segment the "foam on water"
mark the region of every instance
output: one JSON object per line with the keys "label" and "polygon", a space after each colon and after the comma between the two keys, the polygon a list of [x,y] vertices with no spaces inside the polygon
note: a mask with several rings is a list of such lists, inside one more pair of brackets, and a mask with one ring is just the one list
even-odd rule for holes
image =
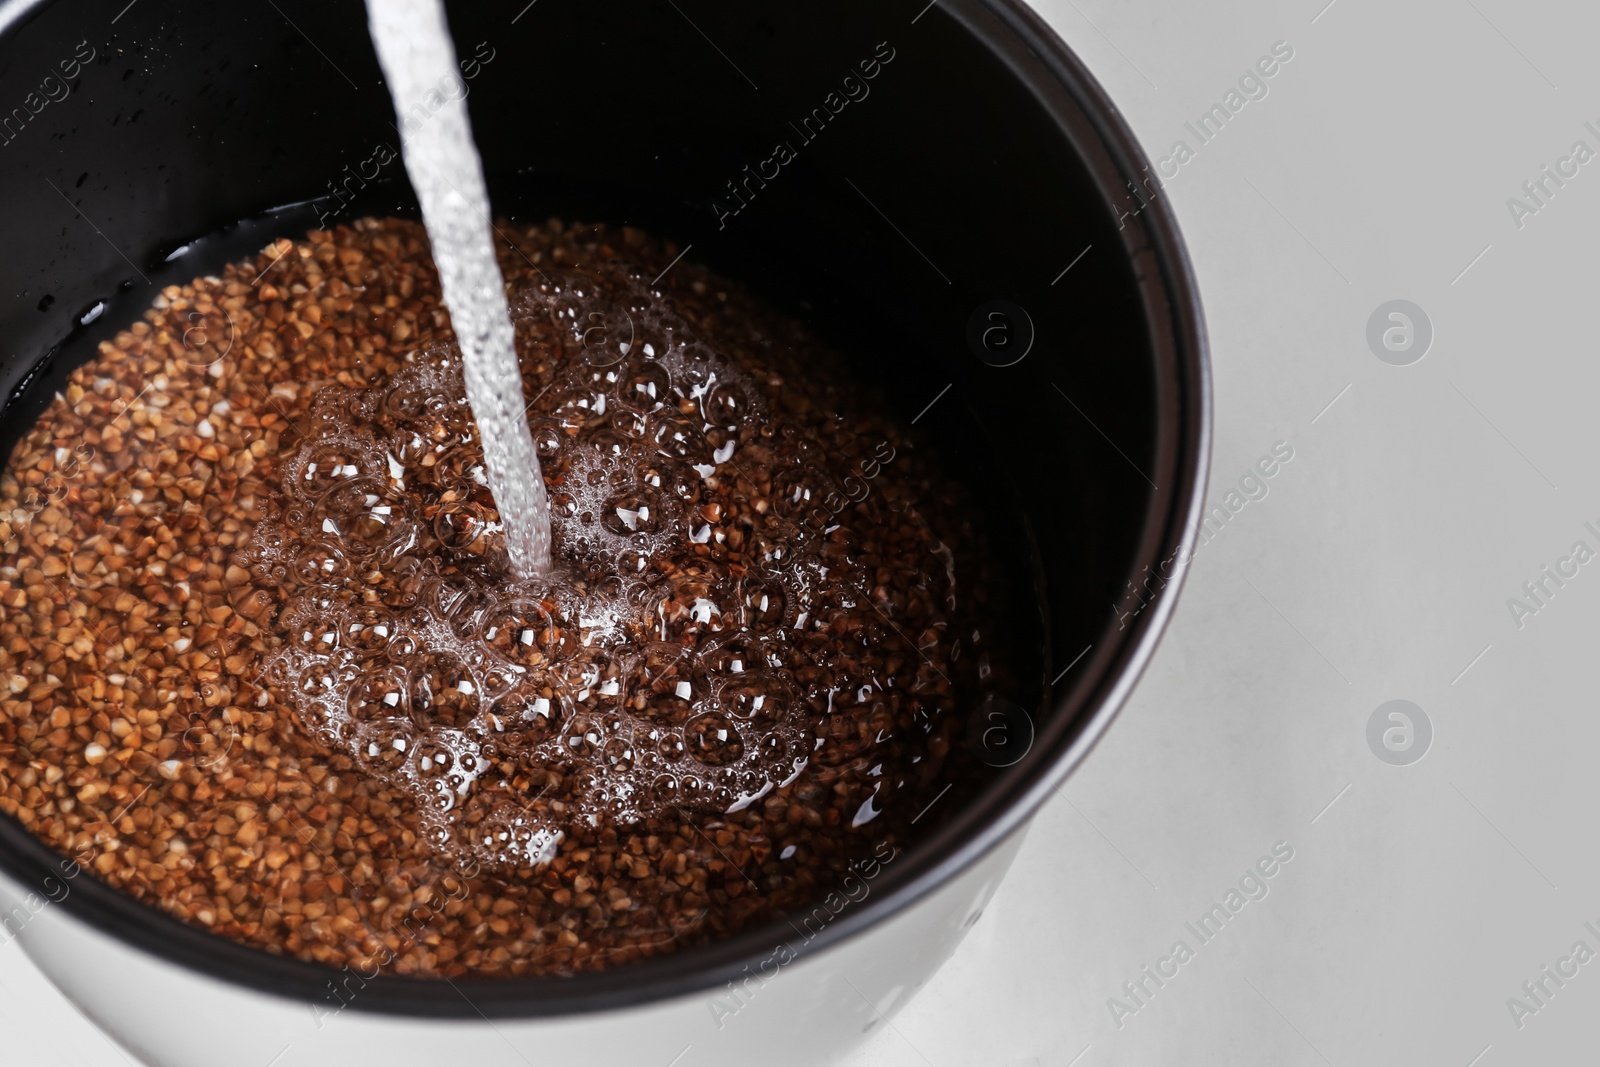
{"label": "foam on water", "polygon": [[[283,463],[281,502],[236,560],[284,596],[277,628],[285,643],[263,676],[294,708],[303,728],[417,805],[424,831],[441,852],[491,865],[523,865],[551,859],[565,824],[744,808],[801,772],[818,744],[808,702],[830,700],[799,682],[792,636],[825,624],[835,595],[807,508],[831,483],[802,459],[817,448],[798,435],[774,434],[758,381],[704,343],[638,276],[619,269],[603,275],[563,274],[516,296],[513,312],[525,362],[547,376],[533,435],[553,480],[555,567],[543,578],[507,583],[505,533],[482,481],[476,424],[462,399],[462,360],[454,345],[418,349],[396,375],[363,391],[332,387],[318,393],[301,446]],[[772,483],[771,503],[751,512],[738,567],[717,564],[698,550],[714,535],[700,509],[718,478],[751,478]]]}
{"label": "foam on water", "polygon": [[494,257],[489,209],[480,160],[473,141],[464,97],[442,90],[459,83],[455,52],[440,0],[368,0],[369,28],[398,114],[405,115],[420,107],[432,117],[412,128],[401,144],[404,164],[419,200],[454,331],[461,346],[462,376],[483,449],[485,480],[497,504],[512,569],[524,579],[547,572],[550,565],[550,528],[545,486],[523,408],[521,383],[501,273]]}

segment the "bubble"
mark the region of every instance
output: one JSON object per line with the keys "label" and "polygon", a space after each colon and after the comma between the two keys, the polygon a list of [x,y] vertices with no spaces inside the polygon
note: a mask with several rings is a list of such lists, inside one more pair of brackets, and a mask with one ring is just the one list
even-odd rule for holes
{"label": "bubble", "polygon": [[525,666],[536,666],[558,656],[570,654],[573,639],[543,606],[529,601],[517,601],[496,607],[490,613],[483,633],[491,648],[508,661]]}
{"label": "bubble", "polygon": [[709,462],[711,456],[711,449],[699,427],[692,421],[677,415],[664,415],[652,420],[646,439],[657,454],[667,459],[692,464]]}
{"label": "bubble", "polygon": [[758,670],[769,663],[769,654],[758,636],[746,633],[736,632],[714,642],[697,657],[697,668],[709,681],[718,676],[731,676]]}
{"label": "bubble", "polygon": [[791,681],[781,672],[756,670],[743,673],[726,681],[719,691],[718,706],[738,720],[763,724],[785,721],[788,717],[795,699],[795,689]]}
{"label": "bubble", "polygon": [[687,510],[698,504],[703,494],[702,484],[704,480],[700,473],[692,468],[674,467],[667,475],[666,483],[671,493]]}
{"label": "bubble", "polygon": [[650,425],[648,417],[643,411],[619,405],[610,409],[608,413],[609,427],[605,432],[614,435],[613,440],[620,438],[621,450],[616,454],[619,458],[632,450],[632,442],[645,437]]}
{"label": "bubble", "polygon": [[555,458],[559,453],[564,439],[558,422],[554,419],[530,417],[529,424],[536,450],[541,463]]}
{"label": "bubble", "polygon": [[656,739],[656,750],[660,757],[670,763],[676,763],[682,760],[686,752],[686,746],[682,737],[675,733],[661,733]]}
{"label": "bubble", "polygon": [[542,745],[557,736],[565,719],[564,709],[558,701],[539,695],[520,692],[494,702],[488,712],[492,719],[491,728],[498,734],[503,734],[506,743],[514,749],[526,749]]}
{"label": "bubble", "polygon": [[433,531],[436,538],[445,547],[459,551],[471,551],[487,532],[488,520],[484,509],[469,501],[456,501],[441,506],[433,522]]}
{"label": "bubble", "polygon": [[790,741],[779,733],[773,732],[760,734],[756,743],[758,751],[763,762],[769,764],[780,763],[790,748]]}
{"label": "bubble", "polygon": [[748,562],[759,573],[771,575],[781,573],[788,569],[794,553],[790,545],[781,540],[761,535],[755,535],[748,540],[745,555]]}
{"label": "bubble", "polygon": [[621,706],[628,685],[631,664],[625,657],[613,657],[600,652],[596,661],[596,674],[591,686],[611,704]]}
{"label": "bubble", "polygon": [[409,426],[394,438],[390,453],[401,467],[408,469],[422,467],[436,458],[440,451],[441,442],[434,440],[431,435],[425,436],[419,429]]}
{"label": "bubble", "polygon": [[615,428],[617,412],[611,411],[605,420],[580,434],[580,439],[606,462],[602,465],[589,468],[588,484],[599,484],[604,481],[607,468],[613,465],[622,464],[633,449],[630,435]]}
{"label": "bubble", "polygon": [[599,679],[599,667],[593,663],[578,661],[558,662],[550,673],[557,684],[567,691],[580,694],[595,685]]}
{"label": "bubble", "polygon": [[436,723],[457,728],[463,727],[478,714],[479,696],[471,673],[460,658],[446,653],[436,653],[411,662],[409,674],[411,707],[414,719],[424,728]]}
{"label": "bubble", "polygon": [[605,765],[616,770],[625,772],[631,769],[634,761],[634,750],[632,742],[623,738],[613,738],[604,744],[601,755],[602,760]]}
{"label": "bubble", "polygon": [[397,560],[391,561],[384,569],[390,581],[382,593],[383,603],[391,609],[399,611],[413,607],[420,602],[427,584],[426,576],[419,560],[411,556],[402,556]]}
{"label": "bubble", "polygon": [[671,580],[657,606],[657,612],[664,636],[670,641],[681,643],[724,630],[726,624],[723,609],[714,598],[717,594],[714,581],[704,576],[684,575]]}
{"label": "bubble", "polygon": [[446,585],[438,588],[438,610],[455,634],[463,638],[473,637],[482,632],[488,617],[494,609],[493,600],[489,594],[471,585],[462,586]]}
{"label": "bubble", "polygon": [[407,713],[405,674],[399,667],[389,667],[366,675],[351,691],[348,701],[348,709],[351,716],[360,723],[386,719]]}
{"label": "bubble", "polygon": [[803,729],[796,732],[790,739],[788,743],[787,755],[792,767],[797,766],[803,761],[809,759],[816,749],[816,735],[809,729]]}
{"label": "bubble", "polygon": [[399,378],[395,385],[384,394],[381,404],[382,414],[394,422],[406,422],[420,418],[428,411],[429,392],[425,383],[414,378]]}
{"label": "bubble", "polygon": [[756,633],[768,633],[782,626],[786,618],[786,596],[783,586],[775,580],[758,578],[747,578],[740,583],[738,594],[741,608],[743,624]]}
{"label": "bubble", "polygon": [[702,407],[707,422],[715,426],[731,429],[737,426],[752,413],[753,409],[747,393],[742,387],[731,383],[723,383],[715,386],[703,399]]}
{"label": "bubble", "polygon": [[659,496],[647,490],[637,490],[612,496],[606,503],[601,513],[601,524],[614,534],[625,535],[636,533],[655,533],[662,528],[665,520]]}
{"label": "bubble", "polygon": [[820,486],[821,480],[814,471],[806,470],[780,471],[773,479],[771,495],[773,509],[780,516],[793,520],[808,518],[813,511],[822,506],[823,492]]}
{"label": "bubble", "polygon": [[731,719],[719,713],[704,713],[692,719],[685,728],[685,743],[690,755],[700,762],[710,766],[721,766],[737,761],[744,751],[743,742]]}
{"label": "bubble", "polygon": [[683,395],[691,395],[697,386],[704,386],[720,373],[727,373],[727,365],[709,345],[694,339],[686,339],[676,353],[680,366],[679,377],[687,389],[679,388]]}
{"label": "bubble", "polygon": [[573,493],[566,491],[558,491],[550,495],[549,502],[553,518],[564,518],[569,519],[575,517],[579,512],[580,504],[577,498]]}
{"label": "bubble", "polygon": [[667,369],[658,362],[643,357],[632,357],[627,363],[625,372],[619,377],[617,396],[624,404],[643,412],[655,411],[664,405],[675,402],[672,392],[672,379]]}
{"label": "bubble", "polygon": [[296,553],[293,570],[298,580],[305,584],[313,584],[343,578],[350,570],[349,561],[337,545],[319,541],[304,546]]}
{"label": "bubble", "polygon": [[624,550],[617,556],[616,563],[617,572],[624,577],[645,579],[650,574],[651,556],[648,552],[630,548]]}
{"label": "bubble", "polygon": [[603,289],[594,279],[574,276],[561,280],[551,290],[549,306],[553,322],[566,330],[576,343],[584,363],[590,367],[607,367],[622,361],[633,348],[636,338],[636,326],[628,308],[605,301]]}
{"label": "bubble", "polygon": [[630,712],[656,722],[679,725],[688,718],[692,704],[705,690],[694,681],[694,658],[691,651],[681,646],[660,642],[647,645],[639,659],[636,681],[629,695],[627,706]]}
{"label": "bubble", "polygon": [[309,653],[316,656],[328,656],[338,649],[340,636],[338,620],[330,618],[312,618],[296,625],[293,632],[295,642]]}
{"label": "bubble", "polygon": [[496,701],[510,694],[521,685],[526,672],[516,668],[507,669],[492,663],[481,674],[481,695],[487,700]]}
{"label": "bubble", "polygon": [[570,720],[563,734],[567,754],[574,758],[583,759],[592,757],[602,741],[603,733],[597,721],[589,715],[577,715]]}
{"label": "bubble", "polygon": [[558,398],[558,403],[552,414],[555,430],[564,440],[579,435],[585,430],[601,424],[605,417],[606,394],[586,388],[568,388]]}
{"label": "bubble", "polygon": [[360,477],[363,473],[362,467],[365,459],[357,449],[344,444],[330,444],[314,448],[304,462],[298,465],[302,490],[309,496],[316,496],[330,489]]}
{"label": "bubble", "polygon": [[396,632],[396,624],[392,615],[382,608],[368,607],[357,611],[345,622],[342,640],[343,645],[361,658],[369,658],[385,650]]}
{"label": "bubble", "polygon": [[404,498],[392,493],[380,483],[363,479],[334,487],[323,498],[312,518],[319,529],[337,539],[339,545],[345,552],[363,557],[371,555],[394,541],[409,528],[408,509]]}

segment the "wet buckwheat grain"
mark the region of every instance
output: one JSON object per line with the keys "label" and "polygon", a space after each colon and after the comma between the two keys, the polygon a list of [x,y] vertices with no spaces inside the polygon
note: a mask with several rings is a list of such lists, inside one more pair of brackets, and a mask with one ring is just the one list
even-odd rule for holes
{"label": "wet buckwheat grain", "polygon": [[422,226],[388,218],[274,243],[251,260],[163,292],[152,309],[85,363],[15,450],[0,485],[0,810],[116,888],[215,934],[327,964],[416,975],[539,975],[591,970],[703,943],[796,910],[835,889],[854,863],[913,842],[912,820],[962,771],[958,740],[991,672],[983,559],[957,491],[826,347],[731,283],[685,261],[650,285],[679,251],[629,228],[501,225],[500,261],[514,310],[528,409],[552,502],[556,573],[534,586],[511,581]]}

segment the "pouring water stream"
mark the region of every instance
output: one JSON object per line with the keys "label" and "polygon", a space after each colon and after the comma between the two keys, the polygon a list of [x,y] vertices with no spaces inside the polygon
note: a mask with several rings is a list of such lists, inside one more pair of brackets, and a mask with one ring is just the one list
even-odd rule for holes
{"label": "pouring water stream", "polygon": [[512,568],[520,578],[532,578],[550,570],[550,517],[545,487],[522,400],[522,385],[502,275],[495,259],[488,202],[480,159],[472,137],[464,96],[441,90],[459,82],[455,54],[441,0],[367,0],[370,32],[399,117],[419,106],[433,114],[403,139],[401,155],[418,198],[451,321],[461,349],[466,394],[477,423],[489,487],[497,506]]}

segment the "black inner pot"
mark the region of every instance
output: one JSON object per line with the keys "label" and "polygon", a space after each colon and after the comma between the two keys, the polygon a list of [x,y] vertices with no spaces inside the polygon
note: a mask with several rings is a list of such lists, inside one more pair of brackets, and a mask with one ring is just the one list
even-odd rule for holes
{"label": "black inner pot", "polygon": [[[1093,745],[1148,659],[1183,575],[1208,454],[1209,416],[1203,326],[1182,244],[1139,148],[1090,76],[1032,13],[1011,0],[902,0],[881,4],[541,0],[451,4],[474,129],[499,215],[636,224],[691,248],[688,255],[747,283],[836,343],[939,448],[949,464],[1013,519],[1006,551],[1018,568],[1018,657],[1034,689],[1016,696],[1034,714],[1032,747],[936,833],[882,875],[871,901],[843,914],[805,949],[813,952],[885,918],[970,863],[1016,828]],[[138,316],[157,290],[254,252],[272,239],[370,214],[416,212],[398,155],[400,137],[357,0],[240,5],[16,2],[0,7],[0,108],[0,194],[0,336],[4,337],[0,447],[7,453],[93,346]],[[495,1016],[529,1016],[608,1008],[721,984],[786,937],[782,926],[596,975],[473,982],[472,1003]],[[118,937],[204,972],[309,1001],[323,996],[328,971],[197,931],[86,878],[62,906]],[[445,981],[383,977],[366,985],[358,1008],[466,1016],[476,1013]],[[58,859],[14,821],[0,816],[0,867],[36,886]],[[998,323],[1010,342],[982,360],[968,337]]]}

